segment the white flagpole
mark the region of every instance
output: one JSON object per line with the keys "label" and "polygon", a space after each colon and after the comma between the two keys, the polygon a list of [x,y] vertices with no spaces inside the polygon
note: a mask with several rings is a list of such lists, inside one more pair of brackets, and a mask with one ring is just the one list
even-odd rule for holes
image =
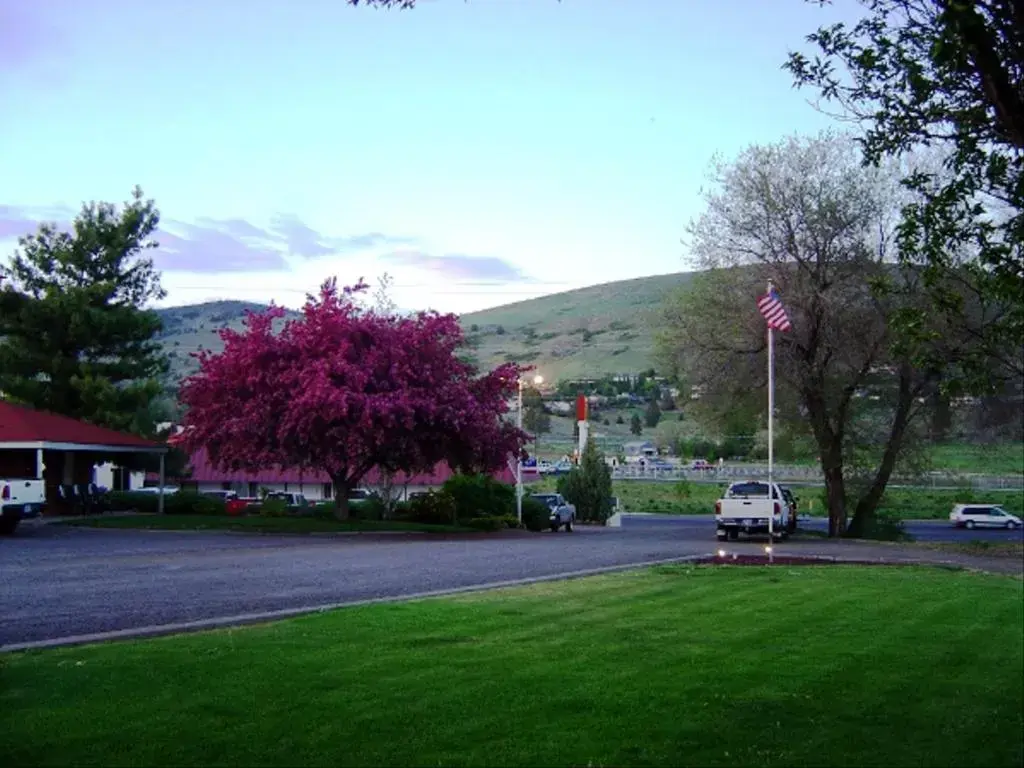
{"label": "white flagpole", "polygon": [[[768,337],[768,478],[770,506],[769,525],[769,562],[773,562],[774,526],[773,471],[774,456],[773,447],[774,396],[774,347],[773,328],[769,322],[767,331]],[[768,280],[768,294],[772,293],[773,288],[771,280]]]}

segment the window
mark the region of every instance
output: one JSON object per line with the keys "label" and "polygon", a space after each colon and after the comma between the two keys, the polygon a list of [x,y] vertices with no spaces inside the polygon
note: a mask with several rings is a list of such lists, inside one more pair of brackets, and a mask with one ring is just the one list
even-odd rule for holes
{"label": "window", "polygon": [[729,494],[732,497],[769,497],[769,488],[767,484],[756,482],[750,482],[748,483],[738,483],[730,487]]}

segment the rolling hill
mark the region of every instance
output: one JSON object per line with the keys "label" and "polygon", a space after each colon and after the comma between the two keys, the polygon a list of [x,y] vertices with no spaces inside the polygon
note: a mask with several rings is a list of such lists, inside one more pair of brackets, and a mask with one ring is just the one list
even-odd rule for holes
{"label": "rolling hill", "polygon": [[[550,383],[566,378],[595,377],[605,374],[637,372],[653,366],[655,313],[665,296],[689,282],[693,273],[677,273],[602,284],[506,305],[462,316],[468,342],[481,366],[487,368],[508,361],[533,365]],[[190,353],[205,349],[219,350],[222,345],[216,331],[224,327],[241,328],[245,310],[263,310],[263,305],[240,301],[219,301],[158,310],[165,326],[160,338],[172,360],[172,376],[176,382],[196,369]]]}

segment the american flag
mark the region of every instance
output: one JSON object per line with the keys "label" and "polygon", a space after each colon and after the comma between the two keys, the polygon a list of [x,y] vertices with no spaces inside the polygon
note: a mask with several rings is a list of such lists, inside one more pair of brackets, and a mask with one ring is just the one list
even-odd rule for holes
{"label": "american flag", "polygon": [[785,332],[790,330],[792,327],[781,301],[773,289],[772,291],[762,296],[758,301],[758,309],[764,317],[767,323],[769,328]]}

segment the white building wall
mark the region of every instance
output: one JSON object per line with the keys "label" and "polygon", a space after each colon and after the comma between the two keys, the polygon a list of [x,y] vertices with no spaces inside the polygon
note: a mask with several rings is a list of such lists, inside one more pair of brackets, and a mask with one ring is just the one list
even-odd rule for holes
{"label": "white building wall", "polygon": [[[194,489],[199,492],[229,490],[233,490],[241,497],[255,497],[259,495],[260,489],[264,488],[271,492],[286,492],[300,493],[310,501],[330,500],[333,496],[324,494],[325,489],[322,483],[289,483],[255,484],[237,483],[225,488],[223,483],[212,482],[190,483],[186,481],[183,485],[187,489]],[[411,485],[392,488],[397,500],[405,500],[409,494],[431,490],[430,486],[421,486]],[[370,485],[359,486],[371,491],[380,491],[377,487]]]}
{"label": "white building wall", "polygon": [[[113,490],[114,484],[114,473],[115,465],[111,461],[93,466],[93,482],[98,486]],[[144,488],[146,472],[142,471],[134,471],[129,474],[129,489],[134,490]]]}

